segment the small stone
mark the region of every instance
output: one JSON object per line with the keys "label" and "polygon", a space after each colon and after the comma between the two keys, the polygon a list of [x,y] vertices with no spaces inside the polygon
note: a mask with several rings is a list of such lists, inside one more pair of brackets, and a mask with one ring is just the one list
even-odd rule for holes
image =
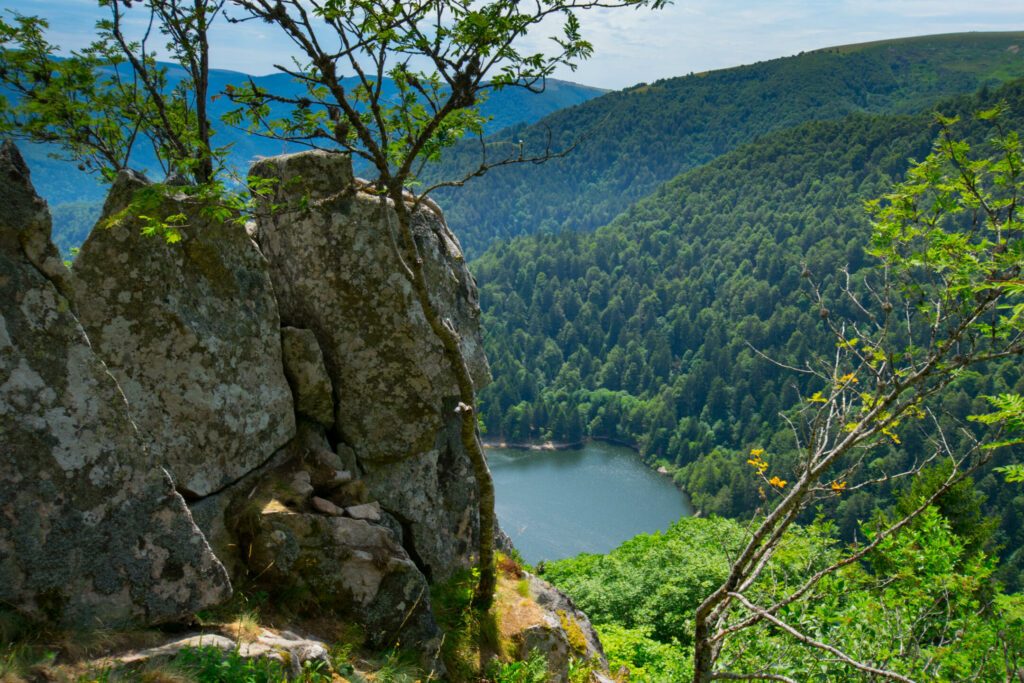
{"label": "small stone", "polygon": [[295,495],[299,500],[304,500],[314,493],[314,488],[311,482],[311,476],[309,472],[304,470],[299,470],[293,474],[290,483],[291,493]]}
{"label": "small stone", "polygon": [[345,512],[352,518],[373,521],[381,521],[381,512],[379,502],[375,502],[352,506],[345,508]]}
{"label": "small stone", "polygon": [[353,477],[346,467],[341,457],[326,448],[316,448],[310,450],[306,457],[306,463],[310,471],[314,488],[320,493],[332,491],[345,484],[352,481]]}
{"label": "small stone", "polygon": [[311,449],[310,456],[311,461],[318,466],[336,470],[342,470],[346,468],[343,460],[339,455],[328,449],[323,447]]}
{"label": "small stone", "polygon": [[327,515],[334,516],[344,516],[344,510],[338,506],[331,502],[322,498],[314,496],[312,499],[312,506],[318,511]]}

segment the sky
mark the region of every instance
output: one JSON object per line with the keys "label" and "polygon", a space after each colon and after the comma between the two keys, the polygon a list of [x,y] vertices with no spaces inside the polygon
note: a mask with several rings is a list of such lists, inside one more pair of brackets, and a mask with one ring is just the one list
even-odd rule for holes
{"label": "sky", "polygon": [[[583,35],[594,45],[594,56],[573,72],[563,68],[555,77],[604,88],[617,89],[644,82],[696,72],[741,65],[830,46],[908,36],[968,31],[1024,30],[1024,0],[691,0],[678,0],[663,10],[599,9],[581,13]],[[213,36],[212,66],[259,75],[273,72],[275,63],[288,63],[293,46],[271,27],[253,22],[222,27],[221,41]],[[1,9],[43,16],[51,22],[50,42],[67,50],[82,47],[90,41],[92,27],[98,15],[96,0],[0,0]],[[545,47],[550,30],[530,39],[534,47]]]}

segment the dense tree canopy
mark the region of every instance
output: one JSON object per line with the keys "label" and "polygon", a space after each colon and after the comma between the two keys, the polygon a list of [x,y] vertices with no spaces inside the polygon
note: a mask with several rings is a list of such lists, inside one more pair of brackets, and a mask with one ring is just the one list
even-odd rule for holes
{"label": "dense tree canopy", "polygon": [[[857,45],[841,49],[821,50],[767,62],[638,85],[559,112],[531,126],[520,126],[490,138],[496,144],[532,153],[552,143],[558,148],[578,143],[572,154],[543,166],[500,169],[458,191],[438,195],[453,226],[457,227],[470,256],[482,252],[493,240],[546,231],[595,229],[611,221],[618,213],[680,173],[699,166],[770,131],[786,129],[810,121],[842,118],[852,113],[915,113],[942,99],[1024,75],[1024,56],[1007,48],[1022,41],[1022,33],[935,36]],[[469,142],[448,155],[436,173],[449,176],[476,163],[478,145]]]}
{"label": "dense tree canopy", "polygon": [[[785,463],[793,451],[793,436],[779,414],[796,404],[807,387],[802,377],[767,359],[800,365],[810,352],[832,344],[801,276],[804,268],[822,280],[827,297],[840,301],[838,270],[846,263],[854,272],[872,262],[865,252],[871,231],[861,202],[884,192],[907,168],[907,158],[926,156],[936,131],[929,116],[852,116],[836,122],[817,122],[770,135],[673,180],[593,234],[568,233],[522,238],[493,248],[473,265],[481,284],[489,356],[496,381],[482,396],[487,434],[514,442],[549,438],[572,441],[588,435],[636,442],[644,456],[681,467],[677,479],[704,513],[747,516],[762,503],[746,462],[749,448],[767,447]],[[964,371],[943,401],[951,419],[962,420],[987,408],[980,395],[1024,390],[1020,363],[1005,362],[984,372]],[[978,484],[990,498],[986,509],[1001,511],[1006,554],[1020,548],[1021,497],[988,474]],[[1011,125],[1019,127],[1024,105],[1024,84],[1015,84],[998,92],[943,104],[945,111],[969,113],[988,103],[1006,99],[1012,106]],[[879,501],[860,491],[834,501],[842,535],[851,538]],[[895,471],[923,442],[924,434],[906,434],[903,448],[880,448],[873,463],[879,471]],[[973,122],[966,130],[977,139],[984,139],[984,128]]]}

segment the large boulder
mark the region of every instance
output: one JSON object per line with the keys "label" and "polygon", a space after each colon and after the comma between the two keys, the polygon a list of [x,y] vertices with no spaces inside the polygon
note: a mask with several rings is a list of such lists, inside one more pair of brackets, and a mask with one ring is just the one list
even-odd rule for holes
{"label": "large boulder", "polygon": [[266,585],[272,596],[285,593],[292,600],[298,595],[315,602],[318,608],[355,619],[365,630],[370,644],[377,647],[389,647],[399,643],[424,653],[437,652],[440,644],[440,634],[431,614],[429,589],[423,576],[386,527],[361,519],[293,510],[285,506],[269,503],[260,512],[258,527],[252,540],[250,564],[261,585]]}
{"label": "large boulder", "polygon": [[376,501],[367,501],[364,484],[343,467],[343,458],[331,451],[320,424],[300,416],[297,436],[275,455],[268,464],[229,487],[192,505],[197,523],[235,579],[267,592],[277,606],[299,610],[308,602],[315,602],[317,610],[362,624],[372,645],[389,648],[396,642],[418,650],[432,666],[441,636],[430,612],[430,598],[426,580],[402,544],[401,527],[389,520]]}
{"label": "large boulder", "polygon": [[62,274],[52,281],[56,252],[49,240],[50,220],[45,204],[31,188],[28,170],[14,146],[7,142],[0,150],[0,371],[0,605],[66,627],[112,627],[174,620],[229,597],[229,580],[161,467],[135,465],[149,458],[130,417],[125,398],[111,374],[95,354],[66,297],[57,290],[68,286]]}
{"label": "large boulder", "polygon": [[[266,264],[242,226],[207,216],[171,188],[158,188],[137,174],[122,172],[114,183],[99,222],[83,246],[74,264],[75,307],[93,346],[123,388],[140,431],[149,448],[150,463],[135,463],[140,467],[165,466],[179,489],[190,498],[210,495],[258,467],[295,434],[292,395],[282,367],[279,315]],[[179,225],[180,241],[172,244],[159,237],[142,235],[145,220],[138,213],[157,219],[183,215],[185,222]]]}
{"label": "large boulder", "polygon": [[[336,441],[353,449],[363,478],[373,498],[402,525],[411,552],[429,578],[439,579],[470,563],[478,526],[475,512],[477,497],[472,470],[459,438],[456,382],[440,343],[426,319],[397,254],[389,226],[395,220],[393,207],[377,196],[359,190],[353,179],[349,157],[339,154],[311,152],[264,159],[252,167],[252,176],[278,180],[274,194],[265,200],[269,210],[257,220],[255,235],[269,263],[283,324],[311,330],[319,343],[333,385]],[[414,216],[413,228],[436,309],[459,333],[462,350],[478,390],[490,379],[482,345],[476,284],[466,268],[460,248],[436,207],[422,207]]]}

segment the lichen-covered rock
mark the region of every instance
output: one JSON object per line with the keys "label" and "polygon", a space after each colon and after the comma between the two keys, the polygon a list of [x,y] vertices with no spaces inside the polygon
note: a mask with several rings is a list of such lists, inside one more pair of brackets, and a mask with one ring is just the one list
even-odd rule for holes
{"label": "lichen-covered rock", "polygon": [[[337,435],[354,451],[361,475],[373,499],[402,524],[430,578],[441,579],[470,563],[477,530],[475,482],[459,438],[456,384],[439,340],[431,329],[402,268],[388,232],[388,215],[395,213],[386,202],[353,186],[350,160],[344,155],[312,152],[260,160],[251,170],[252,176],[279,179],[275,194],[266,200],[282,208],[258,219],[255,234],[268,261],[284,324],[311,330],[319,343],[333,385]],[[476,286],[465,265],[458,243],[436,211],[424,207],[414,215],[413,227],[436,310],[458,330],[462,350],[478,390],[489,380],[489,371],[482,347]]]}
{"label": "lichen-covered rock", "polygon": [[51,238],[52,220],[45,202],[31,187],[28,168],[14,144],[6,140],[0,147],[0,167],[4,175],[0,178],[0,219],[4,226],[5,239],[15,240],[21,252],[43,276],[47,278],[65,298],[71,298],[70,277]]}
{"label": "lichen-covered rock", "polygon": [[296,411],[317,421],[328,428],[334,425],[334,407],[332,386],[324,364],[323,356],[314,334],[309,330],[287,327],[281,329],[284,371],[293,392]]}
{"label": "lichen-covered rock", "polygon": [[[310,473],[337,466],[341,459],[330,451],[321,425],[300,417],[296,437],[273,457],[270,463],[222,491],[193,504],[192,508],[198,524],[235,578],[246,577],[277,599],[295,599],[295,595],[314,598],[319,609],[362,624],[375,645],[390,646],[397,639],[410,648],[419,649],[429,664],[436,655],[439,634],[430,612],[430,602],[425,579],[401,544],[401,535],[389,527],[376,503],[360,506],[358,519],[327,497],[349,496],[333,481]],[[352,479],[342,486],[362,483]]]}
{"label": "lichen-covered rock", "polygon": [[0,208],[0,605],[67,627],[107,627],[155,623],[182,617],[229,597],[230,586],[226,573],[197,529],[183,501],[161,467],[135,467],[148,458],[117,383],[94,353],[68,302],[50,278],[53,253],[46,207],[31,187],[26,167],[12,144],[0,148],[0,179],[3,204]]}
{"label": "lichen-covered rock", "polygon": [[608,664],[598,637],[586,615],[575,607],[570,599],[545,581],[524,571],[519,579],[527,582],[527,590],[524,596],[514,577],[503,577],[499,582],[498,600],[499,626],[502,639],[514,647],[517,659],[526,660],[535,652],[541,653],[547,661],[549,678],[553,683],[568,683],[570,663],[574,660],[588,662],[595,672],[591,680],[604,680],[600,672],[607,672]]}
{"label": "lichen-covered rock", "polygon": [[[282,368],[279,315],[265,262],[241,226],[205,217],[179,195],[165,195],[138,175],[122,171],[111,190],[98,225],[83,246],[74,264],[75,306],[95,350],[121,384],[152,459],[138,467],[166,466],[179,490],[195,497],[203,497],[233,482],[266,461],[294,435],[294,414],[291,393]],[[186,222],[178,227],[182,240],[175,244],[141,234],[142,222],[128,206],[135,198],[137,209],[152,217],[185,216]]]}

